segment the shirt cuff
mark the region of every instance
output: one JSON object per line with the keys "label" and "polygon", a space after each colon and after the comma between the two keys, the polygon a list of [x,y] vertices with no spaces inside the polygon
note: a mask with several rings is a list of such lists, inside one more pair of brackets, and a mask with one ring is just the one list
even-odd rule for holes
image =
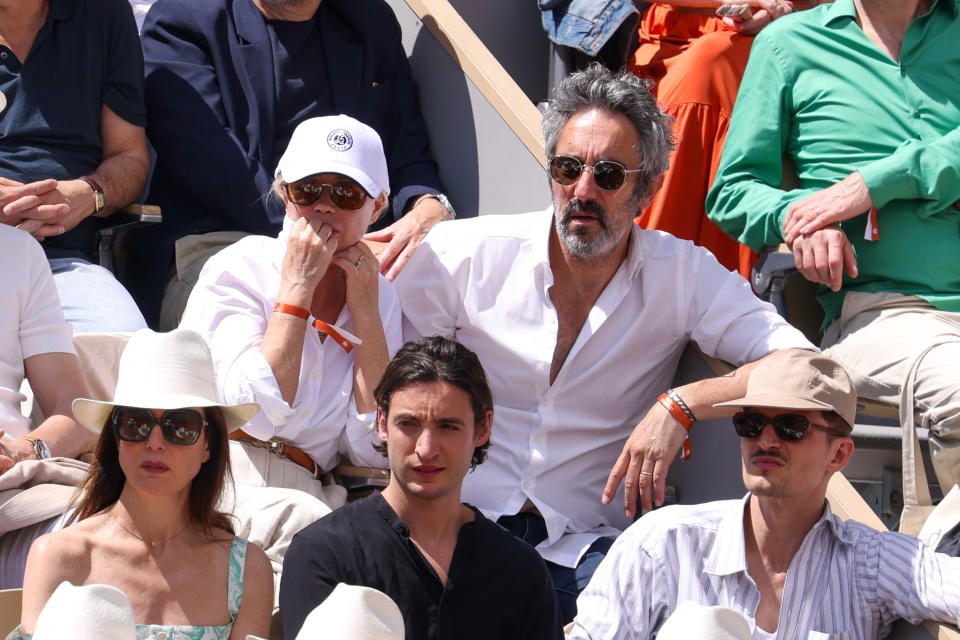
{"label": "shirt cuff", "polygon": [[412,200],[424,194],[439,194],[444,192],[438,188],[425,185],[409,185],[400,189],[394,196],[392,202],[392,213],[394,220],[398,220],[404,215],[408,202],[412,202]]}
{"label": "shirt cuff", "polygon": [[349,403],[347,419],[344,434],[341,454],[346,456],[356,466],[364,466],[378,468],[388,468],[387,458],[373,448],[373,445],[381,443],[377,434],[376,422],[377,412],[359,413],[352,397]]}
{"label": "shirt cuff", "polygon": [[867,187],[875,207],[880,208],[894,200],[901,199],[912,199],[917,197],[916,191],[912,177],[902,154],[908,147],[919,143],[911,140],[902,145],[896,152],[884,158],[872,162],[858,170]]}
{"label": "shirt cuff", "polygon": [[225,402],[232,404],[255,402],[260,403],[260,410],[244,428],[245,432],[252,436],[266,441],[274,436],[279,428],[286,424],[296,413],[291,406],[284,400],[271,367],[259,350],[254,349],[240,355],[228,373],[222,392]]}

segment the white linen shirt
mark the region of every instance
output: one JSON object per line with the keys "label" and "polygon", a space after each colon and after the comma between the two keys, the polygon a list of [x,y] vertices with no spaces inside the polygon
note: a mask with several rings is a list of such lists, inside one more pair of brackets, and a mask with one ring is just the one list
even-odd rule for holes
{"label": "white linen shirt", "polygon": [[[744,499],[712,502],[700,505],[666,507],[643,516],[617,539],[577,602],[578,614],[567,640],[647,640],[682,601],[729,607],[741,613],[749,623],[755,639],[770,636],[756,626],[755,613],[761,596],[747,568],[743,520],[749,494]],[[901,617],[916,623],[928,618],[957,623],[960,612],[960,559],[928,550],[916,537],[893,532],[879,532],[859,522],[839,520],[825,503],[823,514],[803,540],[787,571],[776,635],[779,640],[824,640],[829,637],[850,640],[872,640],[888,635],[892,622]]]}
{"label": "white linen shirt", "polygon": [[756,298],[743,278],[724,269],[708,251],[664,233],[631,226],[628,255],[596,302],[552,386],[549,377],[558,331],[558,315],[548,293],[554,281],[547,254],[553,208],[540,212],[445,222],[434,227],[394,283],[403,305],[405,338],[436,334],[452,336],[477,353],[488,377],[496,406],[488,459],[466,478],[462,497],[493,519],[518,512],[529,498],[544,517],[549,537],[537,547],[545,559],[571,568],[597,537],[615,536],[630,524],[624,513],[622,485],[612,503],[602,506],[600,498],[609,473],[630,433],[672,380],[683,349],[693,339],[704,352],[739,365],[778,349],[814,347],[769,306]]}
{"label": "white linen shirt", "polygon": [[[211,349],[219,389],[224,403],[258,402],[262,408],[243,429],[250,435],[263,440],[277,437],[304,450],[323,470],[331,470],[338,460],[338,453],[347,454],[355,464],[380,467],[388,465],[385,458],[371,447],[376,441],[375,412],[359,414],[353,396],[354,356],[345,352],[334,339],[321,340],[319,332],[307,321],[297,392],[292,405],[284,401],[271,367],[259,350],[282,282],[280,270],[292,221],[285,217],[282,231],[276,239],[264,236],[247,236],[208,259],[190,296],[180,326],[196,330],[206,339]],[[390,282],[379,276],[379,308],[390,356],[401,346],[401,314],[399,302]],[[345,304],[335,325],[355,334],[352,318]]]}
{"label": "white linen shirt", "polygon": [[7,225],[0,225],[0,337],[0,428],[6,431],[8,439],[26,435],[30,428],[30,420],[21,414],[21,403],[26,399],[20,390],[25,375],[24,360],[36,355],[53,352],[75,354],[72,338],[72,327],[65,320],[51,270],[40,244],[26,232]]}

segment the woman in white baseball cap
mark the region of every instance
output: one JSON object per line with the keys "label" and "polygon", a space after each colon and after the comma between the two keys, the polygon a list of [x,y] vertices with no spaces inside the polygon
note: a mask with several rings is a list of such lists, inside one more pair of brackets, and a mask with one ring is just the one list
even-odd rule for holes
{"label": "woman in white baseball cap", "polygon": [[60,583],[67,581],[75,585],[106,584],[121,590],[132,603],[137,639],[176,640],[245,638],[247,634],[262,634],[269,629],[273,598],[272,569],[262,550],[233,535],[231,520],[217,508],[229,466],[228,433],[244,424],[259,409],[255,403],[227,405],[218,400],[209,350],[201,335],[182,328],[166,334],[143,330],[132,335],[121,357],[117,387],[112,402],[77,398],[72,406],[77,421],[99,436],[90,470],[76,497],[77,505],[69,526],[34,541],[25,570],[20,635],[41,630],[40,613]]}
{"label": "woman in white baseball cap", "polygon": [[[278,165],[272,196],[284,200],[286,214],[279,237],[248,236],[208,260],[191,295],[179,326],[198,330],[210,344],[222,397],[229,402],[258,402],[262,409],[244,429],[231,435],[232,471],[237,484],[302,490],[327,506],[313,519],[345,503],[346,491],[330,482],[328,473],[346,453],[356,465],[384,466],[374,449],[376,404],[372,393],[391,355],[402,344],[400,305],[390,282],[380,275],[376,257],[362,241],[363,233],[385,208],[390,188],[381,140],[372,128],[346,115],[307,119],[297,126]],[[257,512],[251,518],[274,518],[274,514]],[[248,515],[238,504],[240,519]]]}

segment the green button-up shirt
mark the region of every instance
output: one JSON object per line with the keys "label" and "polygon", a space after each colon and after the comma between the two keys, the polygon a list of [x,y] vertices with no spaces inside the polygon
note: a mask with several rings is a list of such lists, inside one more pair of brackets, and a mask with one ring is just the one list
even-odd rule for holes
{"label": "green button-up shirt", "polygon": [[[789,205],[859,170],[878,209],[880,240],[869,243],[864,237],[867,215],[860,215],[841,224],[857,253],[859,277],[845,277],[842,291],[836,294],[822,287],[819,296],[828,321],[840,313],[844,290],[900,292],[920,296],[942,310],[960,311],[960,211],[950,206],[960,198],[960,0],[935,0],[930,12],[913,20],[906,31],[898,63],[877,47],[857,25],[854,0],[838,0],[833,4],[787,16],[770,25],[756,37],[738,96],[718,173],[707,199],[708,215],[728,233],[756,250],[783,242],[782,224]],[[801,188],[789,191],[781,190],[784,156],[792,159]]]}

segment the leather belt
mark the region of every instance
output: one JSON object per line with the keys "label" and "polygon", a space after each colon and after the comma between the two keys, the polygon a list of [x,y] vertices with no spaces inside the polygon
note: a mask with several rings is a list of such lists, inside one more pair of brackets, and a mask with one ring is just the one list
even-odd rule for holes
{"label": "leather belt", "polygon": [[259,448],[264,448],[281,458],[287,458],[310,472],[313,477],[319,479],[323,472],[310,456],[301,449],[275,437],[265,442],[238,429],[229,434],[229,439],[245,442]]}

